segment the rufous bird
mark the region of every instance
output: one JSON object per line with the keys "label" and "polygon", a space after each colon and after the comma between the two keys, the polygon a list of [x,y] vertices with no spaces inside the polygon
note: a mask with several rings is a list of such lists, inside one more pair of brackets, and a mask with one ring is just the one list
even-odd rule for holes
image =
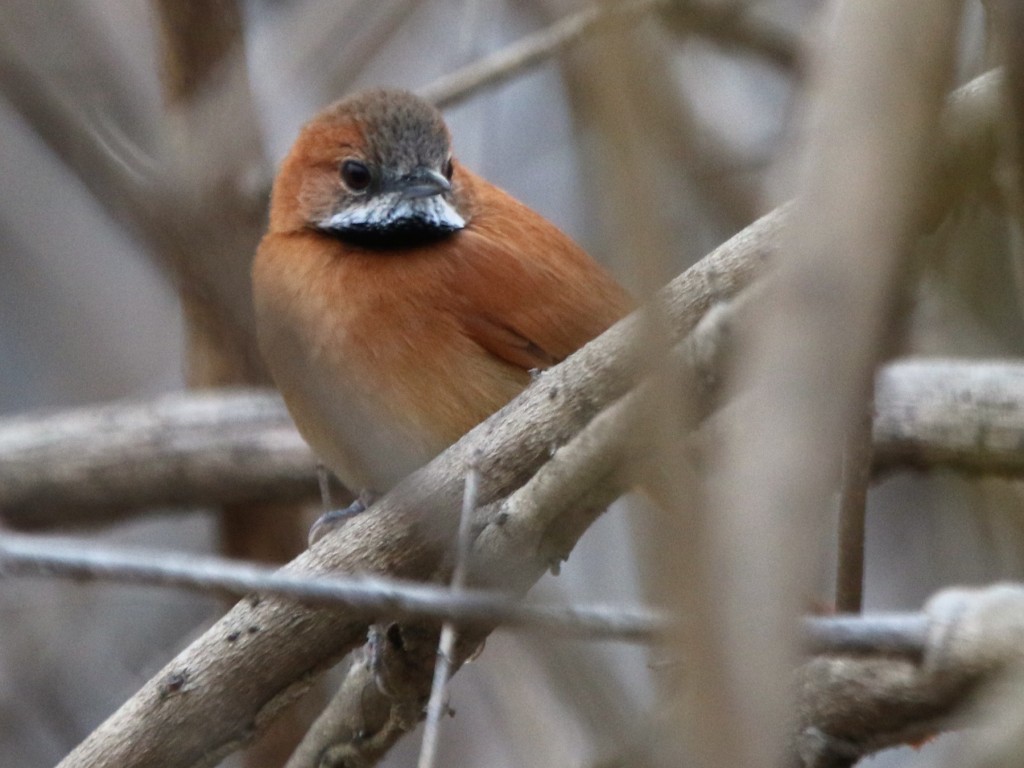
{"label": "rufous bird", "polygon": [[531,371],[551,367],[624,316],[634,305],[627,292],[571,239],[543,217],[461,165],[452,155],[450,134],[438,110],[414,94],[397,90],[370,90],[332,104],[306,124],[280,168],[273,187],[268,231],[259,246],[252,273],[259,344],[271,373],[301,434],[321,459],[353,491],[381,493],[424,464],[520,392],[531,380]]}

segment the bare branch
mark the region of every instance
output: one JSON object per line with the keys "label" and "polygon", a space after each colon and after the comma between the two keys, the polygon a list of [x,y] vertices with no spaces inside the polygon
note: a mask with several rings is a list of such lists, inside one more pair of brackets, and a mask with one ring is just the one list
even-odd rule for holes
{"label": "bare branch", "polygon": [[849,428],[843,452],[841,476],[835,608],[841,612],[859,612],[862,608],[867,504],[868,489],[870,485],[873,454],[873,398],[869,406]]}
{"label": "bare branch", "polygon": [[[63,768],[82,765],[130,767],[158,759],[165,767],[210,765],[248,739],[335,660],[355,648],[365,638],[366,622],[340,611],[299,606],[272,598],[239,604],[165,668],[64,760]],[[551,448],[576,432],[605,405],[631,388],[644,372],[631,343],[637,319],[627,318],[539,379],[506,408],[477,427],[429,465],[410,477],[374,505],[372,514],[358,515],[336,534],[327,536],[287,567],[289,573],[361,572],[389,574],[400,579],[428,580],[436,574],[454,532],[465,472],[480,457],[480,504],[491,504],[522,484],[549,457]],[[690,331],[710,305],[734,294],[763,270],[783,214],[778,211],[760,220],[671,283],[662,296],[672,331],[680,337]],[[164,695],[166,679],[177,679],[187,670],[192,689],[204,693],[187,701]],[[247,633],[243,644],[225,644],[224,638],[237,632]]]}
{"label": "bare branch", "polygon": [[[448,681],[454,671],[457,631],[452,622],[446,620],[441,629],[430,694],[427,704],[424,731],[418,762],[418,768],[433,768],[436,764],[442,717],[448,712]],[[479,483],[479,468],[472,464],[467,473],[454,556],[455,560],[450,583],[453,594],[459,594],[466,587],[472,541],[471,529],[477,507]]]}
{"label": "bare branch", "polygon": [[1024,659],[1024,590],[1018,585],[1001,585],[977,590],[952,589],[939,593],[927,603],[924,616],[895,619],[896,626],[909,621],[922,636],[921,655],[918,661],[907,658],[870,658],[858,655],[831,654],[813,659],[801,668],[798,675],[798,725],[795,746],[806,767],[817,768],[853,763],[862,756],[893,745],[917,742],[940,731],[972,724],[971,698],[984,685],[999,681],[1008,671],[1018,670]]}
{"label": "bare branch", "polygon": [[5,419],[0,425],[0,509],[7,524],[29,527],[98,521],[122,515],[126,510],[180,505],[209,506],[248,501],[313,501],[317,490],[314,457],[294,427],[278,395],[250,390],[169,395],[148,403],[124,404]]}
{"label": "bare branch", "polygon": [[1024,470],[1024,460],[1020,450],[1024,429],[1024,368],[1007,361],[929,359],[901,361],[882,370],[877,379],[876,417],[873,429],[876,471],[903,468],[950,467],[961,471],[1019,475]]}
{"label": "bare branch", "polygon": [[751,322],[740,332],[738,382],[754,391],[741,435],[727,441],[717,468],[725,480],[713,486],[708,523],[713,529],[708,582],[742,573],[717,594],[718,614],[709,631],[721,639],[721,655],[695,663],[717,665],[709,682],[725,691],[733,733],[716,762],[746,768],[782,759],[786,745],[782,739],[790,714],[785,702],[797,646],[792,620],[802,610],[803,592],[820,560],[821,520],[834,492],[843,435],[864,410],[870,382],[882,353],[927,201],[944,93],[950,78],[961,9],[960,0],[912,0],[894,4],[878,0],[839,4],[828,41],[813,64],[798,196],[786,237],[788,247]]}
{"label": "bare branch", "polygon": [[689,0],[621,0],[616,3],[595,3],[586,9],[570,15],[493,53],[488,56],[419,89],[420,95],[440,108],[448,108],[469,98],[484,89],[504,83],[574,45],[601,33],[620,33],[650,14],[660,11],[676,32],[691,32],[705,36],[722,45],[743,50],[762,57],[771,63],[785,69],[792,69],[796,63],[798,44],[787,32],[756,21],[732,8],[720,8],[714,4]]}
{"label": "bare branch", "polygon": [[[461,626],[498,625],[585,639],[653,643],[669,629],[669,618],[654,610],[621,606],[552,606],[525,604],[494,592],[470,588],[457,592],[442,587],[373,576],[348,577],[333,575],[310,577],[288,574],[266,566],[186,553],[118,548],[100,545],[90,540],[8,533],[0,534],[0,578],[30,576],[157,586],[242,597],[254,593],[293,598],[308,605],[331,605],[386,620],[453,621]],[[880,614],[861,616],[816,616],[804,620],[805,647],[808,654],[889,655],[920,659],[927,640],[927,618],[921,614]]]}
{"label": "bare branch", "polygon": [[596,3],[582,11],[570,15],[539,31],[524,37],[517,41],[462,69],[445,76],[418,90],[420,95],[440,108],[447,108],[467,99],[484,88],[500,84],[539,64],[562,50],[599,32],[621,31],[663,5],[665,0],[628,0],[609,5]]}
{"label": "bare branch", "polygon": [[787,31],[754,17],[744,3],[726,4],[707,4],[690,0],[672,0],[663,14],[664,21],[679,34],[692,33],[702,36],[729,50],[757,56],[784,71],[793,71],[799,66],[800,50],[799,41]]}
{"label": "bare branch", "polygon": [[273,568],[214,557],[198,557],[193,554],[121,549],[100,546],[90,541],[9,533],[0,534],[0,577],[37,576],[69,578],[81,581],[109,581],[177,588],[240,598],[255,593],[294,599],[308,605],[333,606],[365,618],[367,622],[386,620],[451,621],[467,627],[504,625],[575,637],[632,642],[652,642],[665,630],[667,618],[653,611],[612,606],[570,607],[525,605],[504,595],[477,589],[466,589],[460,592],[436,586],[376,577],[305,576],[280,572]]}

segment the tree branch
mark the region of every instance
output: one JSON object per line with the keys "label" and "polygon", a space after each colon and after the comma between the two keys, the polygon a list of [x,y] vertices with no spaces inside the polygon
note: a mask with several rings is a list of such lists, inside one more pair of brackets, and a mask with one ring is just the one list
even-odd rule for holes
{"label": "tree branch", "polygon": [[[803,620],[804,651],[816,657],[799,668],[799,745],[811,766],[828,764],[827,756],[849,749],[858,756],[967,722],[957,712],[980,683],[992,680],[1021,657],[1024,646],[1024,586],[1001,586],[979,590],[950,590],[931,599],[924,613],[813,617]],[[437,587],[370,578],[307,577],[277,573],[263,567],[189,555],[118,550],[83,541],[6,534],[0,538],[0,572],[5,576],[36,575],[123,581],[219,591],[236,595],[255,593],[293,597],[309,605],[332,605],[381,620],[455,621],[465,628],[496,624],[584,638],[651,642],[669,630],[665,617],[651,611],[616,607],[526,606],[499,595],[470,590],[457,593]],[[376,686],[372,673],[355,663],[347,686]],[[244,642],[240,634],[227,642]],[[349,690],[342,700],[353,699]]]}
{"label": "tree branch", "polygon": [[[146,508],[213,506],[247,500],[312,502],[319,498],[315,458],[296,431],[279,397],[269,392],[239,390],[222,393],[173,394],[148,403],[110,405],[0,420],[0,516],[6,524],[24,529],[100,522]],[[1024,457],[1018,447],[1024,440],[1024,367],[1016,362],[909,358],[886,366],[878,374],[879,393],[873,429],[874,473],[943,467],[963,472],[1015,476],[1024,475]],[[594,489],[599,506],[622,490],[621,479],[603,491],[596,480],[616,464],[604,457],[621,454],[629,434],[612,410],[589,425],[596,448],[562,448],[531,482],[542,495],[529,504],[548,510],[563,510],[575,491],[548,479],[568,474]],[[675,355],[691,357],[700,385],[695,391],[706,414],[714,405],[719,383],[716,361],[722,353],[712,338],[726,331],[712,322],[732,324],[732,310],[725,304],[703,321],[709,331],[695,334]],[[642,401],[646,395],[642,390],[630,397]],[[596,438],[599,429],[608,437]]]}
{"label": "tree branch", "polygon": [[255,390],[171,394],[147,403],[111,405],[4,419],[0,424],[0,506],[6,523],[27,528],[101,521],[124,515],[128,510],[174,506],[210,506],[249,501],[308,501],[316,495],[315,457],[298,434],[278,394]]}
{"label": "tree branch", "polygon": [[924,616],[909,620],[917,625],[926,624],[919,661],[908,658],[875,658],[832,652],[809,661],[798,671],[798,721],[795,747],[806,768],[821,768],[852,763],[864,755],[891,746],[917,742],[942,730],[976,724],[970,702],[982,686],[998,681],[1024,663],[1024,588],[1018,585],[999,585],[978,590],[952,589],[938,593],[926,604]]}
{"label": "tree branch", "polygon": [[[269,598],[241,603],[141,690],[67,758],[63,765],[132,766],[157,758],[169,766],[209,765],[247,739],[337,658],[362,643],[367,623],[347,614]],[[472,457],[481,457],[481,504],[491,504],[523,484],[562,442],[644,377],[644,365],[630,342],[637,320],[631,317],[553,370],[546,373],[521,396],[375,505],[373,513],[356,518],[336,536],[329,536],[288,566],[287,573],[370,572],[421,580],[432,577],[444,561],[445,545],[453,534],[463,477]],[[763,271],[786,215],[781,209],[759,220],[674,281],[662,294],[666,316],[676,340],[688,333],[712,304],[733,295]],[[179,681],[185,675],[192,691],[203,693],[187,702],[168,690],[167,680]],[[238,632],[244,633],[244,648],[223,641]],[[503,540],[493,538],[496,559]]]}
{"label": "tree branch", "polygon": [[86,540],[34,536],[7,532],[0,535],[0,577],[33,576],[69,578],[78,581],[105,581],[176,588],[239,598],[255,593],[293,599],[310,606],[334,606],[373,622],[386,620],[451,621],[469,629],[495,625],[544,631],[556,635],[629,642],[652,642],[667,629],[667,618],[655,611],[617,606],[553,606],[527,605],[496,592],[470,588],[459,592],[443,587],[370,576],[306,576],[279,572],[275,568],[214,557],[198,557],[191,553],[173,553],[105,547]]}
{"label": "tree branch", "polygon": [[[62,766],[133,766],[157,759],[166,767],[210,765],[239,746],[338,658],[356,647],[365,638],[366,622],[343,612],[305,607],[273,598],[242,602],[174,660],[66,758]],[[454,533],[464,474],[479,456],[481,505],[493,503],[524,483],[549,456],[550,450],[575,433],[601,409],[636,383],[644,372],[631,341],[638,320],[631,316],[542,376],[519,397],[375,504],[371,514],[357,516],[335,535],[328,535],[287,567],[288,573],[387,573],[397,578],[429,580],[439,568]],[[677,339],[689,332],[712,303],[732,296],[765,268],[768,243],[774,242],[784,214],[776,212],[766,216],[672,282],[661,298]],[[191,690],[203,692],[186,700],[166,694],[166,681],[187,673]],[[243,632],[245,643],[226,643],[224,638]]]}
{"label": "tree branch", "polygon": [[[907,0],[898,4],[878,0],[839,3],[828,39],[811,62],[797,198],[786,234],[786,257],[771,276],[750,322],[739,329],[737,382],[753,391],[741,434],[734,431],[722,446],[708,511],[709,541],[701,586],[725,580],[729,588],[704,593],[704,600],[715,601],[715,613],[705,630],[720,643],[711,656],[693,661],[708,671],[701,686],[720,692],[728,720],[714,723],[713,731],[731,733],[713,758],[718,764],[747,768],[781,760],[787,747],[783,739],[792,712],[786,704],[798,640],[792,627],[821,556],[822,512],[832,501],[844,434],[865,410],[870,381],[883,353],[928,200],[943,103],[952,68],[962,6],[959,0]],[[810,542],[794,549],[793,541]]]}

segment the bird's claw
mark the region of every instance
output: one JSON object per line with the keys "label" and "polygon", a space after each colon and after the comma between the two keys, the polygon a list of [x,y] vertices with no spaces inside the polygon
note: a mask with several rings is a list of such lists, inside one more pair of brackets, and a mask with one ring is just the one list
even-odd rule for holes
{"label": "bird's claw", "polygon": [[357,498],[346,508],[329,510],[318,518],[310,529],[308,537],[308,545],[311,546],[330,532],[341,527],[353,517],[365,511],[367,507],[361,498]]}

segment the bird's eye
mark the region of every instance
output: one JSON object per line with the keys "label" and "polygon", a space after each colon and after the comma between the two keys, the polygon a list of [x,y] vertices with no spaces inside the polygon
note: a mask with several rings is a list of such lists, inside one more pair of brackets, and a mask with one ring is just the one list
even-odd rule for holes
{"label": "bird's eye", "polygon": [[370,170],[367,165],[360,161],[350,159],[343,162],[341,168],[341,177],[346,186],[355,191],[362,191],[369,187],[372,180],[372,175]]}
{"label": "bird's eye", "polygon": [[446,162],[442,170],[444,177],[449,181],[451,181],[453,174],[453,164],[452,159],[450,156],[446,161]]}

